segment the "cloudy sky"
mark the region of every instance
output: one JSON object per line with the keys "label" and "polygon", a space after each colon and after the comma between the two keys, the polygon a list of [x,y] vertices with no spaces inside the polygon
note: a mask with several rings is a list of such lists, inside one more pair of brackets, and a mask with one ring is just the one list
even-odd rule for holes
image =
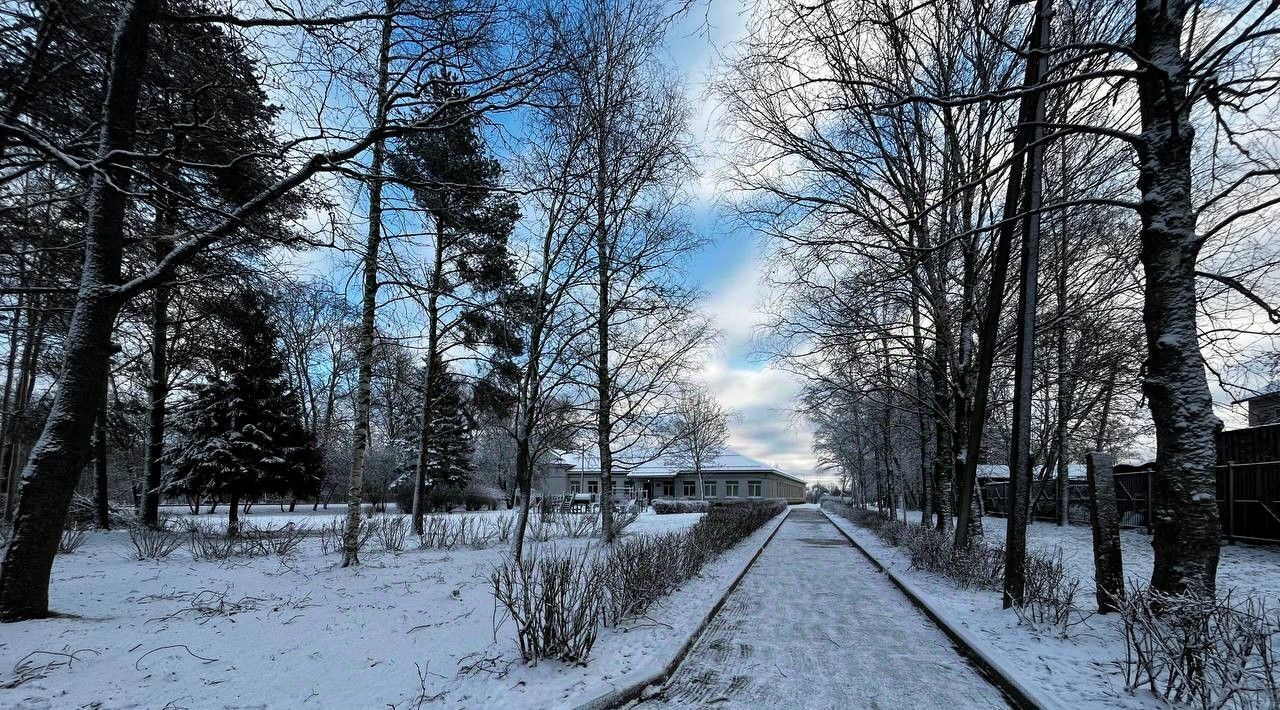
{"label": "cloudy sky", "polygon": [[692,128],[700,149],[701,180],[695,188],[695,225],[710,241],[690,263],[690,279],[708,293],[703,307],[723,335],[719,350],[705,363],[701,376],[718,395],[721,403],[739,414],[731,427],[731,445],[742,453],[806,478],[815,472],[809,427],[790,412],[799,389],[798,380],[754,356],[752,342],[758,320],[758,307],[762,298],[762,256],[764,249],[755,235],[735,224],[716,185],[717,154],[724,151],[717,145],[719,112],[705,89],[720,56],[732,52],[732,44],[746,31],[741,0],[714,0],[698,7],[671,31],[668,40],[669,63],[684,75],[690,102],[695,106]]}

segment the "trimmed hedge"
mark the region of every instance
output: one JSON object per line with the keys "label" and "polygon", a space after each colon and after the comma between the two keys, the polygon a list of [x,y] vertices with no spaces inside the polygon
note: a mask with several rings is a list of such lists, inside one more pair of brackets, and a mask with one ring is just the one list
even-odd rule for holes
{"label": "trimmed hedge", "polygon": [[612,626],[643,616],[653,605],[699,573],[703,566],[742,541],[788,507],[783,500],[766,500],[711,507],[699,521],[685,531],[622,538],[594,557],[572,551],[561,552],[551,548],[518,564],[510,560],[493,572],[490,579],[496,606],[502,607],[516,626],[517,639],[525,662],[549,658],[585,665],[599,625]]}
{"label": "trimmed hedge", "polygon": [[654,499],[651,504],[656,514],[697,513],[705,513],[711,508],[710,501],[686,499],[675,500],[671,499]]}

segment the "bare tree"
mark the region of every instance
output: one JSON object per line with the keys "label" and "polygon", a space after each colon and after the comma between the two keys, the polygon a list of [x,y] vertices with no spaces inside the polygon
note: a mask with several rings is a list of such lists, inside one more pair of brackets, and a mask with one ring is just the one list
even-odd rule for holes
{"label": "bare tree", "polygon": [[733,413],[724,409],[706,385],[686,384],[681,389],[672,406],[672,411],[663,427],[663,434],[671,440],[665,457],[668,462],[682,469],[691,469],[696,476],[700,498],[704,495],[702,473],[705,466],[714,461],[723,453],[728,443],[729,423]]}

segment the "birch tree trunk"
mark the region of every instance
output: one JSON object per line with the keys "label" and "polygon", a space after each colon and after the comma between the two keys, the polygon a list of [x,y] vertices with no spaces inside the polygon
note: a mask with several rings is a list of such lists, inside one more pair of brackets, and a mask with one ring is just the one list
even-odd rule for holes
{"label": "birch tree trunk", "polygon": [[1138,146],[1142,262],[1145,278],[1144,320],[1147,348],[1146,373],[1142,388],[1149,401],[1156,432],[1157,457],[1153,483],[1153,534],[1154,564],[1150,586],[1164,593],[1191,593],[1211,597],[1215,595],[1220,533],[1214,467],[1216,457],[1215,434],[1222,424],[1215,414],[1199,347],[1196,317],[1196,264],[1202,241],[1197,235],[1191,188],[1191,159],[1194,137],[1187,98],[1188,62],[1182,51],[1186,0],[1136,0],[1134,51],[1146,60],[1137,67],[1142,130]]}
{"label": "birch tree trunk", "polygon": [[[348,504],[343,540],[342,567],[358,564],[359,538],[365,459],[370,437],[371,388],[379,271],[379,254],[382,237],[382,207],[381,202],[385,156],[385,141],[379,137],[371,147],[369,221],[363,272],[362,310],[357,351],[357,379],[353,451],[348,490]],[[375,114],[376,125],[385,125],[388,106],[388,75],[390,60],[393,0],[388,0],[381,32]]]}
{"label": "birch tree trunk", "polygon": [[97,156],[116,158],[92,176],[81,282],[65,343],[59,385],[42,433],[32,451],[22,475],[13,529],[0,570],[0,620],[10,621],[48,616],[48,580],[71,497],[88,455],[95,415],[105,394],[101,383],[108,375],[114,320],[122,304],[122,297],[113,287],[120,282],[125,210],[131,178],[127,155],[134,149],[138,95],[148,56],[148,28],[157,13],[159,0],[133,0],[122,6],[113,35],[110,69],[98,139]]}

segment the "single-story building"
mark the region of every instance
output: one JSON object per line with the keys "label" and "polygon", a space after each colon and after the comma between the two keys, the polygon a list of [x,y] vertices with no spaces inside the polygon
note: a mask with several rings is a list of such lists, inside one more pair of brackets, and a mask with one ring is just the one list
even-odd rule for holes
{"label": "single-story building", "polygon": [[[801,478],[727,449],[702,468],[702,490],[698,490],[698,478],[689,466],[678,466],[661,459],[630,467],[615,463],[613,477],[613,494],[650,500],[660,498],[723,501],[757,498],[782,498],[791,503],[804,503],[806,482]],[[598,460],[593,456],[578,454],[564,454],[556,462],[544,467],[543,495],[598,494],[602,491]]]}

